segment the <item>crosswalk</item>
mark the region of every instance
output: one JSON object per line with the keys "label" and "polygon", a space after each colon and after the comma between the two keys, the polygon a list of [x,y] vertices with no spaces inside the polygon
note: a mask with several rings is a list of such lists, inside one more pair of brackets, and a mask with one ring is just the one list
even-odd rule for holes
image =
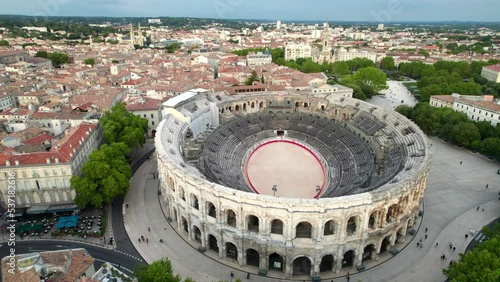
{"label": "crosswalk", "polygon": [[129,254],[125,252],[120,251],[115,249],[114,251],[121,254],[125,255],[141,262],[145,262],[144,261],[143,259]]}

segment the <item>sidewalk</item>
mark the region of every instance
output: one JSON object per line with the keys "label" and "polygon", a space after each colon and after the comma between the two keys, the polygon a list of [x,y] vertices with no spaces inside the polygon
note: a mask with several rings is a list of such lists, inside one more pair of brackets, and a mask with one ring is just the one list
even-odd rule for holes
{"label": "sidewalk", "polygon": [[[408,246],[404,247],[396,256],[364,272],[358,272],[354,269],[348,269],[338,275],[343,275],[346,271],[350,271],[352,281],[374,282],[385,281],[412,281],[441,282],[445,280],[441,269],[448,266],[450,259],[458,259],[458,254],[464,250],[468,243],[463,236],[471,230],[480,230],[482,226],[495,219],[500,213],[500,205],[498,201],[490,201],[497,198],[500,180],[500,176],[495,174],[500,164],[487,160],[483,157],[433,139],[435,153],[433,167],[429,176],[428,187],[424,199],[425,206],[422,225],[413,239],[407,237]],[[152,178],[152,172],[156,172],[156,159],[152,158],[142,165],[131,180],[131,188],[124,202],[129,204],[129,208],[124,208],[124,226],[132,242],[144,260],[149,263],[167,256],[171,260],[174,271],[184,277],[190,277],[199,282],[230,280],[229,273],[233,272],[236,278],[246,279],[246,273],[229,267],[238,265],[225,259],[220,263],[217,256],[208,251],[202,254],[188,244],[185,237],[180,237],[165,219],[158,197],[158,180]],[[283,278],[277,279],[256,276],[256,268],[242,268],[252,274],[251,281],[287,281]],[[417,248],[416,244],[420,238],[425,238],[425,233],[429,237],[423,240],[424,248]],[[137,241],[142,235],[150,239],[148,244]],[[448,249],[450,241],[457,248],[455,252]],[[444,252],[448,259],[444,263],[440,257]],[[320,276],[325,277],[339,276],[331,273]],[[341,281],[346,278],[334,278],[334,281]],[[304,281],[301,276],[298,280],[295,276],[293,280]],[[489,183],[489,189],[485,189],[485,183]],[[434,248],[435,242],[439,242],[439,246]],[[472,240],[474,236],[469,236],[468,240]],[[330,277],[322,281],[331,281]],[[475,210],[480,205],[482,209]],[[463,159],[463,165],[459,164]]]}

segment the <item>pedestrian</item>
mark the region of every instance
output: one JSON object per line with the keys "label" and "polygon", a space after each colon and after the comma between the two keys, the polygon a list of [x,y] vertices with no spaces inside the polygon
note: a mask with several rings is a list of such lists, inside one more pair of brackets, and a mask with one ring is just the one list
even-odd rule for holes
{"label": "pedestrian", "polygon": [[420,241],[421,243],[423,238],[421,236]]}
{"label": "pedestrian", "polygon": [[147,245],[149,241],[147,237],[146,240]]}
{"label": "pedestrian", "polygon": [[151,230],[149,226],[148,228],[148,232],[152,231]]}
{"label": "pedestrian", "polygon": [[234,276],[234,274],[231,270],[230,277],[233,278]]}
{"label": "pedestrian", "polygon": [[435,247],[439,246],[438,245],[438,242],[436,242]]}
{"label": "pedestrian", "polygon": [[482,211],[484,212],[484,208],[485,209],[483,205]]}
{"label": "pedestrian", "polygon": [[485,187],[487,190],[489,186],[487,183]]}
{"label": "pedestrian", "polygon": [[421,248],[423,248],[423,244],[421,242],[420,247]]}
{"label": "pedestrian", "polygon": [[450,251],[451,250],[453,246],[451,242],[449,244]]}
{"label": "pedestrian", "polygon": [[480,207],[478,206],[476,210],[477,211],[478,211]]}
{"label": "pedestrian", "polygon": [[453,252],[455,252],[456,248],[457,247],[453,247]]}
{"label": "pedestrian", "polygon": [[468,234],[465,234],[465,239],[468,239]]}
{"label": "pedestrian", "polygon": [[145,238],[142,234],[141,236],[141,240],[144,241],[145,239]]}
{"label": "pedestrian", "polygon": [[247,279],[250,279],[250,273],[247,273]]}
{"label": "pedestrian", "polygon": [[425,239],[429,238],[428,237],[427,233],[426,235],[425,233]]}
{"label": "pedestrian", "polygon": [[429,228],[425,228],[425,233],[427,233],[428,229]]}
{"label": "pedestrian", "polygon": [[421,246],[420,245],[419,241],[418,243],[417,241],[417,247]]}
{"label": "pedestrian", "polygon": [[462,165],[462,161],[460,161],[460,165]]}
{"label": "pedestrian", "polygon": [[141,238],[138,239],[139,243],[141,242]]}
{"label": "pedestrian", "polygon": [[347,281],[350,281],[350,276],[349,272],[347,272],[347,276],[346,277]]}

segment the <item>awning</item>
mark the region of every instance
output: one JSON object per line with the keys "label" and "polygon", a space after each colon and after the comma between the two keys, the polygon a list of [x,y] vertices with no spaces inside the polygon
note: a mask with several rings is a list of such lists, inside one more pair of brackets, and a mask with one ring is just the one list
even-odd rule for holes
{"label": "awning", "polygon": [[74,211],[78,209],[77,205],[75,204],[63,204],[61,205],[49,205],[51,206],[47,208],[46,212],[49,213],[65,212]]}
{"label": "awning", "polygon": [[27,214],[41,214],[46,213],[46,211],[49,207],[51,205],[36,205],[31,207],[27,210]]}

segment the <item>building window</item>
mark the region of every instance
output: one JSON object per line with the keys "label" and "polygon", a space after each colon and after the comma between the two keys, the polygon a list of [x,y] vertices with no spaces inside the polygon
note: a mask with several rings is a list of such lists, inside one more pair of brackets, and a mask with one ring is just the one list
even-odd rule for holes
{"label": "building window", "polygon": [[154,122],[153,120],[152,123],[153,127],[155,123]]}
{"label": "building window", "polygon": [[154,114],[151,114],[151,118],[154,118]]}
{"label": "building window", "polygon": [[142,115],[145,117],[143,118],[146,118],[146,114]]}
{"label": "building window", "polygon": [[53,171],[53,175],[56,176],[57,176],[57,172],[56,169],[51,170]]}

